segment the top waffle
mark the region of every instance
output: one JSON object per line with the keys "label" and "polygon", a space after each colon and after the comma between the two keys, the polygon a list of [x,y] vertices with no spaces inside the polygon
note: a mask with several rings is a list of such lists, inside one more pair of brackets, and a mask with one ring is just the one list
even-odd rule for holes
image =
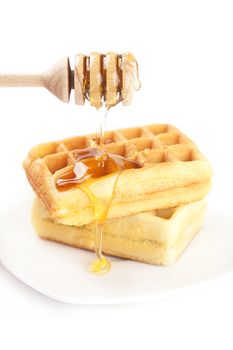
{"label": "top waffle", "polygon": [[[154,209],[169,208],[202,199],[209,191],[211,184],[211,167],[206,159],[191,140],[175,127],[163,124],[158,124],[147,126],[105,132],[105,148],[107,152],[120,155],[139,162],[143,165],[138,169],[130,169],[122,171],[119,177],[115,194],[109,213],[108,218],[112,218],[125,216],[140,212]],[[76,161],[75,155],[78,150],[93,146],[94,135],[74,137],[55,142],[46,143],[34,147],[29,153],[27,158],[24,162],[24,166],[28,179],[35,191],[45,204],[54,219],[64,224],[80,226],[94,221],[93,209],[85,193],[77,187],[63,192],[58,191],[55,184],[57,178],[63,175],[73,166]],[[99,198],[105,199],[109,198],[116,175],[113,173],[96,179],[90,186],[91,191]]]}

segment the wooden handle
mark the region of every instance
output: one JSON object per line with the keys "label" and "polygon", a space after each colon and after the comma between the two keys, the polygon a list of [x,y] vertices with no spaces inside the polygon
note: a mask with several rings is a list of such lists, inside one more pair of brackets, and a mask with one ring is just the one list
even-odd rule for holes
{"label": "wooden handle", "polygon": [[0,75],[0,87],[39,87],[44,86],[44,80],[42,75],[28,74],[27,75],[23,74],[4,74]]}
{"label": "wooden handle", "polygon": [[73,85],[71,79],[72,75],[68,58],[64,58],[50,69],[50,70],[43,74],[0,74],[0,87],[45,87],[53,94],[57,97],[64,102],[69,102],[70,92]]}

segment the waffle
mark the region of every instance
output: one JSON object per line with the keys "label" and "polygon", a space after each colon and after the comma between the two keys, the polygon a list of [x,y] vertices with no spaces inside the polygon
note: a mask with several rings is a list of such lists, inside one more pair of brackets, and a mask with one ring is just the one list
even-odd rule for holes
{"label": "waffle", "polygon": [[[209,163],[191,140],[176,128],[170,125],[159,124],[147,126],[131,128],[107,132],[105,134],[105,143],[104,147],[108,152],[121,155],[141,163],[142,167],[138,169],[130,169],[122,171],[119,177],[115,194],[108,216],[109,219],[122,217],[149,210],[175,207],[202,199],[210,191],[211,181],[211,169]],[[63,192],[58,191],[55,184],[57,178],[65,173],[74,166],[76,151],[91,146],[94,135],[75,137],[39,145],[33,148],[24,162],[24,167],[29,181],[37,194],[43,201],[53,218],[58,222],[68,225],[80,226],[94,222],[94,211],[85,193],[77,187]],[[90,185],[90,189],[95,196],[106,202],[111,195],[114,181],[116,174],[114,173],[97,179]]]}
{"label": "waffle", "polygon": [[[180,207],[162,210],[155,210],[117,219],[108,220],[104,225],[103,244],[103,252],[106,254],[152,264],[168,265],[173,263],[190,242],[194,236],[199,230],[203,223],[205,212],[205,202],[203,200]],[[40,199],[36,199],[33,206],[32,221],[34,227],[37,234],[42,238],[66,244],[74,247],[86,249],[94,251],[95,245],[95,224],[85,225],[81,227],[69,226],[57,223],[51,217]]]}

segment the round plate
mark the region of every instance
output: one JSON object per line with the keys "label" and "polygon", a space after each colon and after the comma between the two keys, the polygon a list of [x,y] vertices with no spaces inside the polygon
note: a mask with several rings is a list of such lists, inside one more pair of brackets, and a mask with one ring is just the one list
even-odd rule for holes
{"label": "round plate", "polygon": [[0,260],[5,267],[21,280],[38,291],[50,297],[67,303],[88,304],[110,304],[125,303],[151,300],[176,295],[189,287],[193,287],[214,279],[233,269],[233,246],[232,223],[230,212],[216,210],[213,206],[209,207],[205,226],[195,238],[176,263],[169,267],[154,266],[120,259],[112,258],[112,270],[107,275],[99,276],[91,274],[87,269],[94,256],[93,253],[77,249],[56,243],[42,240],[36,236],[30,222],[30,215],[32,199],[17,199],[14,206],[10,206],[4,215],[1,223],[0,246]]}

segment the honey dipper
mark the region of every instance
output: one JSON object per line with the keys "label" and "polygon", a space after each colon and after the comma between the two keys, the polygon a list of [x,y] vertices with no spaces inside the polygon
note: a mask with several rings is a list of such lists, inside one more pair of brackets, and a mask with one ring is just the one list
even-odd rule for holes
{"label": "honey dipper", "polygon": [[70,98],[71,89],[75,90],[75,103],[79,105],[83,105],[86,99],[89,100],[91,105],[99,109],[105,101],[106,108],[108,108],[122,101],[123,105],[130,104],[134,90],[140,89],[140,83],[138,75],[138,66],[135,57],[130,53],[126,53],[119,55],[112,52],[105,54],[94,52],[88,56],[81,54],[76,55],[75,59],[74,70],[71,69],[68,56],[63,59],[46,72],[41,74],[0,74],[0,87],[44,87],[57,97],[63,102],[68,103]]}

